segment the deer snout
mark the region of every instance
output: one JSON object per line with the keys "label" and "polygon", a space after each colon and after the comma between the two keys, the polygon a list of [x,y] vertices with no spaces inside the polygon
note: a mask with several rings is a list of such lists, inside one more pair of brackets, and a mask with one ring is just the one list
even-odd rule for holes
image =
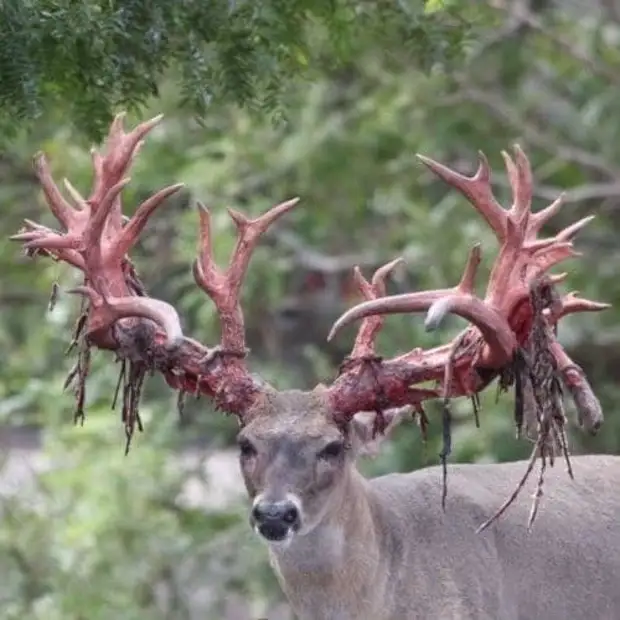
{"label": "deer snout", "polygon": [[290,497],[278,501],[268,500],[259,496],[255,501],[252,508],[250,520],[255,530],[264,538],[269,541],[274,542],[282,541],[291,537],[301,527],[301,512],[299,502]]}

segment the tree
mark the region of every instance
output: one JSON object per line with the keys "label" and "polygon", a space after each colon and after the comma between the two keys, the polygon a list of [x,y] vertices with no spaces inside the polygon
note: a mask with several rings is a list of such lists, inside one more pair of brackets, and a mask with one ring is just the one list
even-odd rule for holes
{"label": "tree", "polygon": [[471,28],[455,2],[404,0],[397,2],[334,0],[263,0],[255,2],[227,0],[170,2],[166,0],[116,0],[108,3],[98,0],[9,0],[0,4],[0,72],[3,77],[0,87],[0,111],[5,131],[58,110],[91,138],[99,138],[117,108],[138,109],[151,97],[157,97],[164,77],[173,75],[178,93],[177,102],[202,119],[214,102],[237,104],[268,113],[277,118],[286,112],[282,101],[300,79],[316,75],[319,62],[327,58],[331,64],[347,62],[370,42],[408,49],[410,62],[426,69],[439,62],[453,62]]}

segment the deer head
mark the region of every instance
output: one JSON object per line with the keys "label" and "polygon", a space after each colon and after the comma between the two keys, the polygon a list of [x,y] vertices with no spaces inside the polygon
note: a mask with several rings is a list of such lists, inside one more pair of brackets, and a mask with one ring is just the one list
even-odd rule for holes
{"label": "deer head", "polygon": [[387,410],[383,415],[388,426],[380,436],[375,436],[375,415],[358,414],[344,426],[336,422],[330,412],[328,393],[323,386],[310,392],[292,391],[283,392],[269,391],[259,397],[248,420],[238,434],[241,470],[249,496],[253,500],[250,520],[255,531],[271,542],[287,542],[296,534],[307,534],[317,526],[330,508],[338,504],[337,498],[345,495],[344,491],[358,456],[375,452],[379,441],[411,410],[407,407]]}
{"label": "deer head", "polygon": [[[474,397],[498,376],[504,388],[516,382],[517,396],[533,324],[542,320],[550,332],[548,349],[558,373],[575,400],[582,425],[594,432],[602,422],[600,407],[581,369],[569,358],[554,336],[558,320],[570,313],[600,310],[608,306],[569,294],[537,308],[532,293],[540,287],[551,290],[565,275],[546,275],[551,268],[575,255],[571,240],[592,218],[582,219],[549,238],[538,239],[542,226],[562,207],[562,197],[538,213],[531,213],[532,181],[528,159],[518,147],[504,158],[515,198],[512,207],[506,211],[492,195],[489,166],[481,153],[478,171],[469,179],[427,158],[419,157],[433,172],[464,195],[494,231],[500,245],[484,298],[477,296],[474,284],[481,248],[472,248],[459,284],[451,288],[386,297],[385,279],[401,260],[395,260],[377,270],[369,282],[357,268],[354,275],[364,302],[345,313],[334,325],[330,338],[344,325],[362,320],[353,348],[331,385],[322,385],[309,392],[279,392],[248,371],[240,291],[250,258],[263,232],[298,203],[296,198],[279,204],[255,220],[229,209],[238,237],[227,269],[217,267],[212,254],[209,210],[199,204],[199,252],[192,269],[196,283],[215,304],[221,323],[221,343],[211,349],[183,335],[175,307],[148,296],[128,255],[150,217],[166,198],[181,188],[181,184],[166,187],[141,204],[129,220],[122,215],[121,194],[128,181],[127,172],[146,135],[163,117],[157,117],[125,133],[122,114],[113,121],[103,154],[93,150],[94,185],[87,200],[65,179],[68,201],[53,180],[44,154],[35,156],[35,169],[49,207],[64,230],[55,231],[30,221],[12,239],[22,242],[28,255],[42,255],[71,264],[85,275],[83,285],[71,291],[86,301],[74,340],[79,346],[79,359],[70,379],[77,381],[77,416],[82,416],[90,346],[115,352],[122,362],[122,419],[129,442],[136,426],[141,429],[138,404],[145,373],[157,369],[174,390],[211,397],[217,408],[236,416],[240,423],[239,439],[241,468],[252,503],[251,520],[256,530],[268,540],[281,541],[314,528],[351,472],[356,455],[376,448],[376,442],[411,410],[422,426],[427,422],[423,406],[428,399]],[[447,312],[462,316],[472,324],[451,342],[428,350],[417,348],[389,360],[377,355],[374,343],[386,313],[425,312],[427,329],[437,328]],[[520,428],[524,417],[516,411],[516,424]]]}

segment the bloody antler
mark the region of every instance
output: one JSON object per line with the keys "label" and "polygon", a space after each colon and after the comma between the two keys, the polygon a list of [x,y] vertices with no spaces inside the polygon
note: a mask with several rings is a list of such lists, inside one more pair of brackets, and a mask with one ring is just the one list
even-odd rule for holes
{"label": "bloody antler", "polygon": [[[446,459],[450,452],[450,399],[456,396],[471,396],[477,412],[477,395],[497,376],[503,389],[515,384],[515,420],[518,432],[536,426],[535,444],[526,474],[511,497],[481,529],[498,517],[518,493],[538,456],[542,460],[539,483],[530,521],[536,515],[546,463],[553,464],[555,445],[559,445],[572,475],[565,431],[560,381],[567,387],[576,404],[581,426],[594,433],[602,423],[601,407],[582,370],[568,356],[556,339],[557,322],[569,313],[601,310],[609,306],[579,298],[574,292],[560,298],[554,288],[566,275],[547,275],[550,268],[575,255],[571,240],[592,218],[586,217],[547,239],[537,239],[544,224],[562,207],[562,197],[538,213],[531,213],[532,177],[528,159],[517,145],[514,159],[503,153],[513,195],[513,207],[504,210],[492,193],[489,166],[483,154],[476,174],[469,178],[425,157],[419,157],[430,170],[461,192],[490,225],[500,245],[483,299],[475,293],[475,278],[480,259],[480,246],[472,248],[461,278],[456,287],[386,297],[385,278],[401,260],[394,261],[379,269],[369,283],[356,268],[355,280],[365,301],[344,314],[333,327],[329,339],[346,324],[363,319],[352,351],[341,367],[339,376],[325,392],[335,422],[345,426],[357,412],[375,412],[375,431],[385,430],[384,411],[412,404],[424,427],[427,419],[421,404],[427,399],[444,398],[444,447],[441,453],[444,470],[444,502]],[[79,345],[79,359],[66,384],[78,377],[76,417],[83,417],[84,383],[90,367],[90,346],[116,351],[122,365],[119,383],[123,394],[122,416],[129,445],[136,423],[140,429],[138,402],[147,370],[157,369],[181,395],[188,391],[210,395],[217,406],[244,419],[260,393],[269,387],[251,375],[246,365],[245,328],[240,302],[241,287],[256,243],[268,227],[297,203],[297,198],[276,206],[260,217],[252,220],[233,210],[228,211],[237,228],[237,240],[228,269],[220,270],[213,259],[209,211],[199,204],[200,253],[192,268],[196,282],[212,299],[221,321],[221,344],[211,349],[183,335],[178,315],[170,304],[148,297],[127,255],[155,209],[182,186],[165,187],[140,205],[131,219],[122,215],[120,194],[129,181],[125,176],[146,135],[161,120],[161,115],[125,133],[121,114],[113,121],[103,155],[93,149],[94,186],[87,200],[67,181],[63,182],[73,205],[59,192],[42,153],[35,158],[35,170],[49,206],[64,230],[60,233],[26,219],[24,230],[11,238],[23,242],[28,255],[43,254],[68,263],[84,273],[84,283],[71,291],[89,303],[78,323],[72,347]],[[471,325],[448,344],[428,350],[418,349],[386,361],[375,353],[375,340],[383,322],[382,315],[400,312],[426,312],[426,329],[437,329],[448,312],[468,319]],[[427,381],[435,381],[436,387],[419,387]]]}
{"label": "bloody antler", "polygon": [[26,221],[26,231],[14,236],[13,240],[25,241],[24,246],[27,251],[42,251],[83,270],[86,283],[73,291],[90,297],[91,303],[86,326],[88,337],[98,346],[104,348],[116,348],[110,329],[117,320],[129,317],[147,317],[165,330],[168,346],[179,342],[182,334],[178,316],[174,308],[168,304],[142,296],[136,296],[132,288],[133,269],[126,255],[137,240],[149,217],[165,199],[184,186],[178,184],[164,188],[141,204],[128,222],[123,221],[120,194],[130,179],[123,178],[147,133],[161,120],[160,116],[140,125],[128,134],[123,131],[122,115],[118,115],[111,126],[104,157],[93,149],[92,156],[95,172],[92,193],[86,201],[66,179],[63,183],[76,206],[71,205],[60,192],[51,175],[46,158],[41,152],[35,156],[34,167],[50,209],[66,231],[62,233]]}
{"label": "bloody antler", "polygon": [[[425,421],[422,403],[428,399],[466,395],[474,397],[498,375],[504,387],[517,379],[526,358],[539,344],[530,342],[536,325],[555,369],[575,399],[583,426],[594,432],[603,420],[600,407],[581,369],[571,361],[555,338],[556,323],[568,313],[600,310],[609,306],[582,299],[571,293],[561,299],[548,293],[565,275],[546,276],[551,267],[575,255],[571,239],[592,218],[584,218],[549,239],[537,239],[542,226],[561,208],[561,197],[539,213],[531,213],[532,180],[530,166],[523,152],[516,146],[514,160],[503,153],[515,201],[509,211],[502,208],[491,192],[489,167],[483,154],[475,176],[465,177],[427,158],[420,158],[435,173],[463,193],[494,231],[500,245],[484,298],[477,297],[474,286],[481,250],[473,247],[459,283],[453,288],[385,297],[385,279],[398,260],[378,270],[370,283],[356,270],[355,277],[365,302],[348,311],[335,323],[330,338],[344,325],[363,318],[352,352],[343,365],[339,376],[326,391],[334,418],[344,424],[360,411],[381,411],[411,404]],[[251,376],[246,366],[245,332],[240,302],[240,289],[255,245],[270,225],[297,203],[297,199],[280,204],[253,221],[234,211],[229,212],[237,228],[237,242],[228,268],[220,271],[213,261],[209,212],[199,205],[200,254],[192,267],[197,284],[212,298],[222,323],[221,345],[210,349],[182,334],[179,318],[173,306],[147,296],[127,255],[153,212],[182,185],[166,187],[140,205],[131,219],[122,215],[120,194],[129,181],[125,176],[145,136],[161,120],[160,116],[125,133],[120,114],[112,124],[103,155],[93,150],[94,184],[87,200],[66,180],[64,185],[74,204],[70,204],[55,185],[44,155],[35,157],[35,168],[48,204],[64,229],[61,233],[27,220],[25,229],[12,238],[22,242],[28,254],[44,254],[73,265],[84,273],[84,284],[72,290],[88,301],[88,309],[80,318],[74,344],[80,343],[80,358],[69,378],[79,377],[77,414],[81,416],[84,399],[83,383],[89,367],[89,345],[116,351],[122,361],[123,417],[129,437],[138,418],[137,404],[145,372],[153,368],[161,371],[169,384],[182,392],[204,393],[214,399],[216,406],[242,417],[267,385]],[[426,311],[426,328],[437,329],[446,313],[457,313],[473,324],[450,343],[428,350],[416,349],[387,361],[375,354],[375,338],[382,325],[384,313]],[[528,390],[517,384],[518,402]],[[435,381],[437,387],[419,387],[427,381]]]}
{"label": "bloody antler", "polygon": [[[502,389],[515,383],[515,421],[519,435],[525,422],[529,430],[535,425],[534,447],[528,468],[513,494],[479,530],[488,527],[513,501],[532,470],[537,456],[542,460],[538,487],[529,522],[530,527],[537,513],[547,463],[553,464],[557,446],[566,460],[568,472],[572,476],[560,382],[567,386],[577,406],[579,423],[592,433],[602,424],[602,409],[582,370],[572,362],[555,337],[558,320],[569,313],[601,310],[610,306],[579,298],[574,292],[560,299],[554,285],[563,280],[566,274],[551,276],[546,274],[552,267],[578,254],[572,249],[572,239],[593,217],[584,218],[547,239],[537,239],[542,226],[562,207],[562,196],[545,209],[535,214],[531,212],[532,178],[529,162],[520,148],[516,145],[514,161],[507,153],[503,154],[513,194],[513,205],[508,211],[498,203],[491,190],[489,165],[481,153],[479,168],[473,177],[463,176],[426,157],[419,157],[432,171],[463,194],[490,225],[501,246],[492,268],[484,298],[477,297],[474,290],[475,273],[480,260],[479,246],[472,249],[460,283],[454,288],[369,299],[346,312],[333,326],[329,339],[343,326],[363,318],[360,334],[368,332],[367,324],[382,314],[426,311],[426,329],[436,329],[447,313],[458,314],[473,324],[448,345],[425,351],[418,349],[392,360],[382,361],[375,357],[371,367],[367,357],[356,355],[357,344],[346,368],[328,392],[336,417],[344,423],[357,411],[411,403],[419,408],[424,398],[442,396],[444,401],[442,465],[444,475],[443,506],[446,498],[446,461],[451,449],[451,425],[450,398],[463,395],[476,396],[494,377],[499,376]],[[415,384],[434,379],[439,387],[434,393],[418,389]]]}
{"label": "bloody antler", "polygon": [[[370,410],[383,405],[396,406],[419,403],[426,398],[436,396],[450,397],[475,394],[514,363],[514,359],[527,344],[534,318],[531,302],[531,287],[554,266],[578,254],[572,249],[572,239],[593,217],[585,217],[548,239],[537,239],[542,226],[562,207],[562,196],[546,208],[536,213],[531,213],[532,177],[529,162],[521,149],[516,145],[514,161],[507,153],[503,154],[513,192],[513,206],[507,210],[498,203],[491,190],[489,165],[481,153],[479,168],[472,177],[461,175],[430,159],[418,156],[428,168],[464,195],[491,227],[501,246],[492,269],[484,298],[477,297],[474,290],[474,278],[480,258],[477,246],[472,250],[460,282],[455,288],[426,291],[367,300],[344,313],[335,323],[329,336],[331,338],[343,327],[357,320],[390,313],[426,312],[426,329],[437,329],[446,313],[456,313],[473,324],[450,344],[424,351],[419,349],[373,366],[371,374],[367,359],[350,357],[347,369],[330,388],[330,397],[337,416],[346,421],[359,409]],[[576,400],[585,424],[591,431],[599,427],[601,418],[600,408],[583,374],[554,338],[552,350],[557,367],[572,393],[579,392]],[[601,310],[610,306],[579,298],[574,294],[570,294],[544,310],[545,319],[553,328],[562,316],[570,313]],[[434,391],[416,389],[416,385],[434,379],[439,387]],[[550,286],[565,279],[563,275],[545,276]],[[383,403],[378,402],[377,393],[383,394]]]}
{"label": "bloody antler", "polygon": [[218,270],[212,255],[209,212],[199,204],[200,238],[199,256],[194,265],[194,275],[197,283],[213,300],[222,323],[221,345],[211,349],[183,335],[178,315],[171,305],[147,296],[127,255],[136,242],[151,215],[163,201],[183,186],[179,184],[162,189],[139,206],[131,218],[123,217],[120,194],[129,181],[125,176],[145,137],[161,119],[161,115],[140,125],[128,133],[124,131],[122,113],[112,123],[103,154],[93,150],[94,183],[90,196],[85,200],[67,180],[63,183],[74,204],[68,202],[55,184],[44,155],[40,154],[35,157],[35,169],[49,207],[65,231],[58,232],[30,221],[12,240],[22,241],[28,254],[41,253],[73,265],[84,273],[84,284],[69,292],[84,296],[89,302],[87,312],[79,322],[78,339],[85,342],[84,353],[69,377],[79,376],[77,416],[83,416],[84,382],[89,366],[88,346],[115,350],[123,363],[119,385],[123,384],[123,418],[129,439],[136,423],[140,425],[137,403],[145,373],[154,368],[162,372],[169,384],[183,392],[201,392],[214,398],[216,406],[242,417],[265,385],[252,377],[245,364],[245,333],[240,301],[240,289],[253,251],[260,237],[273,222],[297,203],[297,198],[278,205],[259,218],[251,220],[232,210],[228,211],[237,227],[238,237],[230,264],[225,271]]}
{"label": "bloody antler", "polygon": [[212,249],[210,215],[208,210],[199,202],[201,250],[193,265],[194,277],[197,283],[209,296],[215,304],[220,318],[222,335],[220,352],[224,352],[238,359],[242,359],[246,356],[244,323],[240,300],[240,290],[254,249],[260,237],[274,221],[290,210],[298,203],[299,199],[295,198],[275,206],[260,217],[253,220],[248,219],[242,214],[232,209],[227,210],[237,228],[238,236],[229,267],[224,273],[219,270],[214,261]]}

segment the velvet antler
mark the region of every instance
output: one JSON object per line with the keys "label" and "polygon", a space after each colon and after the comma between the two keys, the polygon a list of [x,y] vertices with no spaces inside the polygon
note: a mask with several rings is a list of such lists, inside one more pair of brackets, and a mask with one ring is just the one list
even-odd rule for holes
{"label": "velvet antler", "polygon": [[[460,282],[452,288],[385,297],[385,279],[399,261],[394,261],[378,270],[370,283],[356,269],[355,280],[366,301],[345,313],[334,325],[330,338],[344,325],[363,319],[354,347],[327,393],[335,420],[344,424],[360,411],[376,411],[379,431],[384,410],[412,404],[424,422],[423,401],[439,397],[474,396],[499,375],[504,386],[516,380],[523,400],[525,387],[519,388],[519,371],[529,353],[544,349],[575,400],[583,425],[594,432],[602,422],[600,407],[581,369],[570,359],[555,338],[555,324],[568,313],[600,310],[609,306],[570,295],[560,298],[551,293],[564,276],[545,276],[549,269],[575,254],[571,239],[592,218],[584,218],[549,239],[537,239],[543,224],[561,208],[561,197],[539,213],[531,213],[532,178],[528,160],[517,146],[514,159],[503,153],[515,200],[510,210],[502,208],[491,193],[489,165],[481,154],[479,169],[473,177],[466,177],[422,156],[421,160],[436,174],[460,191],[487,221],[501,245],[483,299],[475,295],[475,277],[480,258],[479,246],[472,248]],[[146,135],[163,117],[157,117],[125,133],[122,114],[113,121],[103,155],[93,149],[94,184],[87,200],[65,179],[64,185],[73,205],[67,201],[53,180],[43,154],[35,157],[35,169],[49,206],[64,230],[59,232],[27,220],[23,231],[11,238],[21,242],[29,255],[42,254],[70,264],[83,272],[85,281],[71,292],[82,295],[88,307],[78,322],[74,344],[80,344],[80,356],[68,382],[78,376],[76,416],[83,416],[84,383],[89,367],[89,346],[115,351],[122,362],[123,419],[129,440],[139,419],[138,400],[146,371],[159,370],[173,389],[209,395],[218,407],[243,418],[266,384],[255,378],[247,370],[244,323],[239,294],[253,250],[267,228],[297,203],[297,198],[276,206],[260,217],[250,220],[236,211],[228,210],[237,228],[237,241],[228,269],[220,270],[213,260],[209,211],[199,204],[200,253],[193,266],[194,279],[214,303],[222,324],[221,344],[211,349],[183,335],[176,310],[165,302],[148,297],[127,254],[157,207],[183,186],[175,185],[162,189],[138,207],[132,218],[123,217],[120,196],[129,179],[125,176]],[[416,349],[387,361],[375,353],[375,338],[383,323],[382,314],[426,311],[426,328],[437,329],[446,313],[457,313],[473,324],[450,343],[428,350]],[[530,342],[536,332],[544,344]],[[430,380],[438,387],[419,387]]]}
{"label": "velvet antler", "polygon": [[[145,137],[162,120],[160,116],[139,125],[127,134],[124,130],[122,113],[112,123],[103,154],[93,150],[94,183],[90,196],[87,200],[65,179],[64,185],[74,204],[67,201],[52,178],[46,158],[42,153],[35,157],[34,166],[50,209],[65,231],[58,232],[30,221],[12,240],[23,242],[28,254],[44,254],[73,265],[84,273],[84,284],[70,291],[88,299],[88,309],[79,324],[86,350],[91,346],[116,351],[123,364],[123,416],[129,439],[135,423],[139,423],[137,401],[145,373],[151,369],[159,369],[171,386],[182,391],[201,392],[213,397],[218,407],[242,417],[264,386],[247,371],[244,322],[240,302],[240,289],[253,251],[260,237],[274,221],[293,207],[299,199],[293,199],[276,206],[257,219],[249,219],[233,210],[228,211],[237,228],[237,242],[228,268],[223,272],[216,266],[212,254],[209,212],[199,204],[200,251],[193,269],[196,282],[212,299],[220,316],[222,331],[221,345],[211,349],[183,335],[178,315],[171,305],[147,296],[127,255],[157,207],[183,186],[179,184],[162,189],[139,206],[131,218],[123,217],[120,196],[129,179],[125,176]],[[83,415],[83,383],[89,366],[86,352],[71,376],[79,374],[81,385],[78,389],[78,415]]]}
{"label": "velvet antler", "polygon": [[[346,325],[363,318],[358,340],[367,333],[366,349],[373,350],[370,341],[377,331],[368,331],[368,322],[383,314],[410,312],[426,312],[426,329],[436,329],[447,313],[459,314],[473,324],[449,344],[427,350],[418,349],[389,360],[359,354],[359,345],[354,349],[344,370],[329,390],[334,415],[344,422],[361,410],[371,410],[408,404],[419,405],[425,399],[441,396],[448,398],[479,393],[493,379],[510,371],[528,345],[535,316],[531,302],[532,288],[553,267],[577,254],[572,247],[573,238],[593,217],[583,218],[550,238],[537,239],[541,228],[562,207],[562,196],[546,208],[536,213],[531,212],[532,176],[528,159],[519,147],[514,147],[514,159],[502,152],[513,193],[513,203],[510,209],[504,209],[492,194],[490,170],[485,156],[481,153],[478,171],[471,177],[463,176],[426,157],[418,156],[431,171],[462,193],[491,227],[501,246],[492,269],[484,298],[477,297],[474,288],[475,273],[481,257],[478,246],[472,249],[460,282],[456,287],[384,297],[375,296],[345,312],[336,322],[329,336],[330,340]],[[558,371],[574,398],[579,411],[580,421],[593,433],[603,420],[600,406],[580,368],[570,360],[553,334],[550,348]],[[581,299],[572,293],[543,309],[545,323],[553,330],[560,318],[570,313],[603,310],[609,305]],[[551,287],[564,279],[565,274],[546,276],[545,283]],[[422,389],[415,386],[430,380],[438,382],[436,390]]]}

